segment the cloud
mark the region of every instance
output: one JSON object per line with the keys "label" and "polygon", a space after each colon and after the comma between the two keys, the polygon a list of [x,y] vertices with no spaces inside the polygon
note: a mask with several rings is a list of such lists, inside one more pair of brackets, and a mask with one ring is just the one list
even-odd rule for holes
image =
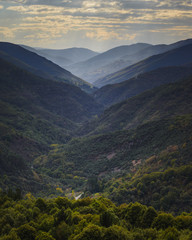
{"label": "cloud", "polygon": [[13,38],[29,42],[39,42],[48,41],[51,43],[58,41],[70,42],[72,35],[75,43],[75,37],[77,43],[87,40],[101,44],[103,42],[108,43],[106,41],[118,43],[141,41],[150,37],[154,38],[155,33],[159,34],[157,39],[159,39],[160,32],[167,35],[167,39],[171,39],[171,36],[176,36],[177,31],[179,36],[183,31],[183,36],[187,35],[186,29],[189,29],[188,33],[191,33],[192,9],[191,0],[113,0],[37,0],[0,0],[0,9],[2,9],[0,17],[1,26],[0,33],[5,38],[9,39]]}
{"label": "cloud", "polygon": [[0,27],[0,35],[3,39],[6,38],[4,39],[9,38],[11,39],[14,38],[15,35],[13,30],[7,27]]}
{"label": "cloud", "polygon": [[58,7],[44,6],[39,5],[27,6],[19,5],[21,6],[11,6],[6,9],[10,11],[15,11],[20,13],[23,14],[38,15],[42,15],[57,14],[61,14],[62,12],[62,7]]}
{"label": "cloud", "polygon": [[86,37],[90,38],[91,39],[96,39],[100,41],[107,40],[115,39],[122,40],[133,40],[136,36],[136,34],[132,34],[132,35],[124,33],[122,34],[120,34],[114,31],[107,31],[104,29],[98,29],[95,31],[90,31],[86,33]]}

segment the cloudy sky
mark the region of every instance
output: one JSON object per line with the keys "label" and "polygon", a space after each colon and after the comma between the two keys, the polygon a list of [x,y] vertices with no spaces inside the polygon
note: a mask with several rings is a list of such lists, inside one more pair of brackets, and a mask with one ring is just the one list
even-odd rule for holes
{"label": "cloudy sky", "polygon": [[156,44],[161,43],[171,43],[183,39],[192,38],[192,0],[100,0],[0,0],[0,41],[6,41],[23,44],[36,47],[59,48],[80,47],[86,47],[98,51],[103,51],[115,46],[135,43],[138,42],[144,42]]}

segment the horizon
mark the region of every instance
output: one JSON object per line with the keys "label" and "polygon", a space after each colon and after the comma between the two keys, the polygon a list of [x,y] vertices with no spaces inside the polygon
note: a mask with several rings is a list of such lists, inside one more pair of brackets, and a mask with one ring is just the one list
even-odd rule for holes
{"label": "horizon", "polygon": [[92,49],[85,47],[80,47],[74,46],[66,48],[48,48],[32,46],[18,43],[4,41],[0,41],[1,42],[14,44],[22,47],[24,46],[33,48],[39,50],[46,50],[44,49],[51,50],[58,50],[58,51],[60,50],[75,49],[75,48],[80,49],[85,49],[90,50],[94,52],[96,52],[100,54],[104,53],[105,52],[110,51],[112,49],[125,46],[129,46],[137,44],[149,44],[153,46],[158,45],[168,45],[173,44],[175,43],[184,41],[189,40],[191,39],[192,41],[192,38],[188,38],[186,39],[182,39],[174,42],[166,43],[152,44],[145,42],[138,42],[130,44],[118,45],[114,47],[107,49],[103,51],[100,51],[100,52],[93,49]]}
{"label": "horizon", "polygon": [[75,47],[80,48],[87,48],[97,52],[103,52],[115,47],[140,43],[147,43],[155,45],[160,44],[170,44],[185,39],[192,38],[192,31],[191,27],[192,17],[192,0],[185,0],[181,2],[178,0],[138,0],[134,1],[116,0],[105,1],[73,0],[57,0],[53,1],[47,0],[0,0],[0,41],[9,42],[16,44],[21,44],[37,48],[60,49],[66,49]]}

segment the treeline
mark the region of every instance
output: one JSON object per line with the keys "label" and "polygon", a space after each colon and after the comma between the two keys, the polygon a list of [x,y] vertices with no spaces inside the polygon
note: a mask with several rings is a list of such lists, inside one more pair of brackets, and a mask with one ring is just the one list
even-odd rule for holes
{"label": "treeline", "polygon": [[108,199],[101,197],[97,199],[86,198],[77,200],[70,200],[64,197],[60,197],[52,199],[35,198],[29,192],[22,200],[17,190],[16,195],[10,192],[7,194],[1,192],[0,201],[0,240],[68,240],[98,240],[102,239],[107,240],[178,240],[192,240],[192,213],[187,213],[183,212],[181,215],[177,216],[163,212],[158,212],[152,207],[148,207],[137,202],[117,206]]}

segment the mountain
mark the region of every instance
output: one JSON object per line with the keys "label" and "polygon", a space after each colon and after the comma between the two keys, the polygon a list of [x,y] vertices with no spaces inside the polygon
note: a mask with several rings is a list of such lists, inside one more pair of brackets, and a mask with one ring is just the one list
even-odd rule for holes
{"label": "mountain", "polygon": [[[56,145],[48,154],[37,158],[34,162],[34,169],[38,174],[43,173],[56,180],[60,179],[60,186],[65,193],[70,188],[80,192],[86,192],[90,195],[95,193],[99,193],[112,199],[119,204],[132,201],[139,201],[151,206],[151,204],[159,210],[172,211],[178,212],[187,211],[192,208],[192,201],[186,204],[186,197],[190,200],[191,194],[190,188],[192,165],[191,156],[192,152],[191,147],[192,121],[192,115],[185,115],[150,122],[139,126],[136,129],[127,131],[118,131],[111,133],[81,138],[72,140],[64,145]],[[166,204],[166,198],[170,195],[170,199],[175,191],[181,196],[178,200],[174,198]],[[156,195],[158,202],[154,200]],[[155,181],[154,186],[152,181]]]}
{"label": "mountain", "polygon": [[[61,67],[64,68],[66,67],[63,67],[71,64],[73,64],[73,63],[70,59],[66,58],[62,53],[61,55],[59,50],[56,50],[48,49],[47,48],[48,52],[46,52],[46,49],[40,49],[33,48],[25,45],[19,45],[22,47],[26,49],[39,55],[40,56],[44,57],[49,60]],[[50,53],[49,50],[51,51]],[[53,50],[53,54],[52,52]]]}
{"label": "mountain", "polygon": [[[70,66],[69,65],[67,69],[71,71],[74,74],[78,74],[76,75],[80,76],[87,81],[92,83],[93,82],[97,79],[98,79],[101,74],[105,76],[108,73],[106,69],[106,66],[113,63],[121,58],[127,54],[134,54],[139,51],[151,45],[143,43],[139,43],[137,44],[121,46],[111,49],[107,51],[89,59],[87,61],[81,62]],[[114,67],[112,70],[110,67],[109,72],[114,71]]]}
{"label": "mountain", "polygon": [[27,46],[21,45],[22,46],[30,51],[37,53],[37,54],[46,58],[50,60],[63,68],[64,68],[69,65],[79,62],[85,61],[90,58],[97,56],[99,53],[93,51],[89,49],[83,48],[77,48],[59,49],[48,49],[36,48],[32,48]]}
{"label": "mountain", "polygon": [[188,39],[171,44],[167,45],[163,44],[157,45],[153,45],[142,43],[135,44],[127,46],[122,46],[115,48],[109,50],[99,55],[84,62],[75,64],[68,67],[67,69],[71,71],[76,75],[81,77],[89,82],[93,83],[97,80],[124,68],[132,65],[151,56],[169,51],[173,49],[187,45],[192,44],[192,39]]}
{"label": "mountain", "polygon": [[20,68],[4,60],[0,59],[0,128],[1,132],[0,137],[0,168],[1,175],[8,176],[0,182],[1,187],[8,186],[6,187],[20,186],[26,191],[30,190],[34,192],[42,188],[44,183],[36,181],[36,176],[31,167],[33,159],[39,155],[44,153],[49,150],[51,144],[65,143],[73,136],[75,131],[80,123],[88,119],[102,111],[102,107],[95,102],[93,98],[77,87],[72,85],[39,77]]}
{"label": "mountain", "polygon": [[[115,105],[104,111],[103,115],[93,122],[85,124],[85,130],[92,136],[82,135],[83,131],[81,133],[81,137],[72,139],[64,145],[53,146],[50,152],[39,157],[34,160],[34,169],[39,174],[43,174],[44,177],[54,179],[60,182],[60,186],[64,192],[69,193],[71,187],[74,191],[84,192],[88,195],[98,193],[108,197],[119,204],[132,201],[139,201],[145,204],[154,206],[159,210],[175,212],[189,211],[192,206],[191,200],[186,206],[186,202],[191,198],[191,190],[190,192],[192,166],[191,157],[192,111],[192,76],[176,83],[167,84],[146,92]],[[179,199],[175,197],[172,196],[179,196]]]}
{"label": "mountain", "polygon": [[95,92],[94,91],[93,95],[97,102],[98,102],[106,106],[109,106],[114,104],[125,100],[129,98],[137,95],[147,90],[149,90],[161,85],[169,83],[175,82],[183,78],[185,78],[191,75],[192,74],[192,70],[191,66],[186,66],[176,67],[172,66],[174,67],[169,67],[161,68],[148,72],[139,75],[126,81],[116,84],[107,85],[99,89]]}
{"label": "mountain", "polygon": [[50,61],[45,58],[40,56],[35,53],[25,49],[18,45],[17,45],[10,43],[4,42],[0,42],[0,58],[4,59],[28,71],[41,77],[43,77],[49,79],[56,80],[72,84],[78,86],[84,90],[88,91],[89,92],[93,91],[93,87],[90,84],[75,76],[68,71],[62,68]]}
{"label": "mountain", "polygon": [[136,77],[142,73],[143,73],[157,69],[162,67],[175,66],[181,66],[192,62],[192,44],[190,44],[185,46],[181,47],[175,49],[161,54],[155,55],[137,63],[130,66],[119,71],[109,75],[101,79],[99,79],[93,84],[97,86],[97,87],[101,87],[108,84],[112,84],[121,82],[129,79],[133,77]]}
{"label": "mountain", "polygon": [[192,114],[192,97],[191,93],[192,89],[192,77],[190,77],[185,80],[165,85],[146,91],[141,94],[124,101],[116,104],[106,109],[102,115],[98,118],[89,123],[86,123],[85,127],[81,131],[81,133],[101,134],[101,133],[119,130],[134,128],[141,124],[155,120],[167,118],[173,116],[188,114]]}

